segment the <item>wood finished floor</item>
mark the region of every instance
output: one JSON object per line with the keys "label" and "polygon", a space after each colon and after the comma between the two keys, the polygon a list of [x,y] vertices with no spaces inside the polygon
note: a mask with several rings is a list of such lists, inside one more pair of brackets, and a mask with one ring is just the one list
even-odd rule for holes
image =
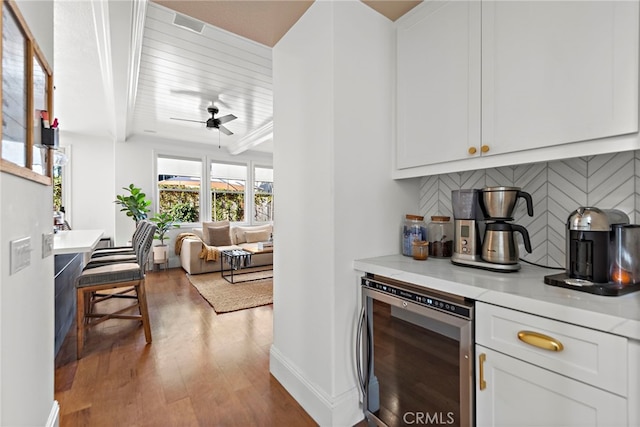
{"label": "wood finished floor", "polygon": [[60,403],[60,426],[316,426],[315,422],[269,373],[269,349],[272,342],[272,305],[217,315],[189,282],[182,268],[148,273],[146,285],[153,342],[147,346],[140,322],[109,320],[88,331],[83,357],[76,362],[74,323],[55,361],[55,399]]}

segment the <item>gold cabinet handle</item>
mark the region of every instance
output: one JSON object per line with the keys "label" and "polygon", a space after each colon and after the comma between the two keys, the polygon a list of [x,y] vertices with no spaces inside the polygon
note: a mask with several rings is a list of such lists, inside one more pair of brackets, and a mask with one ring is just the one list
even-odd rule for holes
{"label": "gold cabinet handle", "polygon": [[489,152],[490,148],[488,145],[482,145],[481,147],[481,151],[482,153],[486,153]]}
{"label": "gold cabinet handle", "polygon": [[484,378],[484,363],[486,360],[486,354],[482,352],[479,356],[479,389],[482,390],[486,389],[486,382]]}
{"label": "gold cabinet handle", "polygon": [[523,330],[518,332],[518,339],[522,341],[527,344],[543,349],[557,352],[561,351],[565,348],[562,343],[556,339],[540,333],[532,331]]}
{"label": "gold cabinet handle", "polygon": [[468,148],[468,152],[471,156],[472,155],[476,154],[477,150],[475,146],[474,148],[473,146]]}

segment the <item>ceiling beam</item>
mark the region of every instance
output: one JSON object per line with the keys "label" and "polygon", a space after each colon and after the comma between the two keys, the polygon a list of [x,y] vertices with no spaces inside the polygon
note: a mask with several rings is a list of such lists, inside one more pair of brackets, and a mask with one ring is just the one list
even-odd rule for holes
{"label": "ceiling beam", "polygon": [[109,7],[111,54],[111,63],[113,76],[112,89],[116,108],[114,109],[115,127],[114,135],[118,141],[126,141],[131,134],[137,89],[144,28],[147,4],[147,0],[122,1],[118,0],[108,0]]}
{"label": "ceiling beam", "polygon": [[264,142],[273,140],[273,121],[271,121],[266,124],[246,135],[232,145],[228,147],[230,154],[235,155],[241,154],[243,152],[255,147]]}

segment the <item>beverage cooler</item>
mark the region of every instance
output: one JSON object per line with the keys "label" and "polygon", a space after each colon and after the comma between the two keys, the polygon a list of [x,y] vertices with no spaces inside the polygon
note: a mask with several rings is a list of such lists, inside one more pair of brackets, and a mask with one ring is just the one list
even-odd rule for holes
{"label": "beverage cooler", "polygon": [[361,279],[362,307],[356,346],[359,381],[364,398],[364,412],[369,422],[382,426],[397,426],[433,424],[437,425],[468,426],[473,425],[474,380],[473,333],[474,302],[460,297],[378,276],[368,275]]}

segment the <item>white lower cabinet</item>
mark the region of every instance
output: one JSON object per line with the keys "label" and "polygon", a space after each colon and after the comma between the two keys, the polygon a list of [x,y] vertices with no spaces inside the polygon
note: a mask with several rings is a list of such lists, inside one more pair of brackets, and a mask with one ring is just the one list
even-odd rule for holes
{"label": "white lower cabinet", "polygon": [[[597,426],[627,426],[627,402],[625,398],[616,395],[487,348],[477,345],[476,350],[476,423],[477,427],[500,426],[508,427],[527,426],[563,427],[572,426],[578,427]],[[477,358],[484,354],[485,359],[481,366]],[[483,379],[484,389],[478,386]]]}
{"label": "white lower cabinet", "polygon": [[559,426],[603,426],[612,427],[629,425],[629,411],[628,406],[629,388],[638,379],[629,377],[628,342],[626,338],[518,311],[483,303],[476,303],[476,423],[477,427]]}

